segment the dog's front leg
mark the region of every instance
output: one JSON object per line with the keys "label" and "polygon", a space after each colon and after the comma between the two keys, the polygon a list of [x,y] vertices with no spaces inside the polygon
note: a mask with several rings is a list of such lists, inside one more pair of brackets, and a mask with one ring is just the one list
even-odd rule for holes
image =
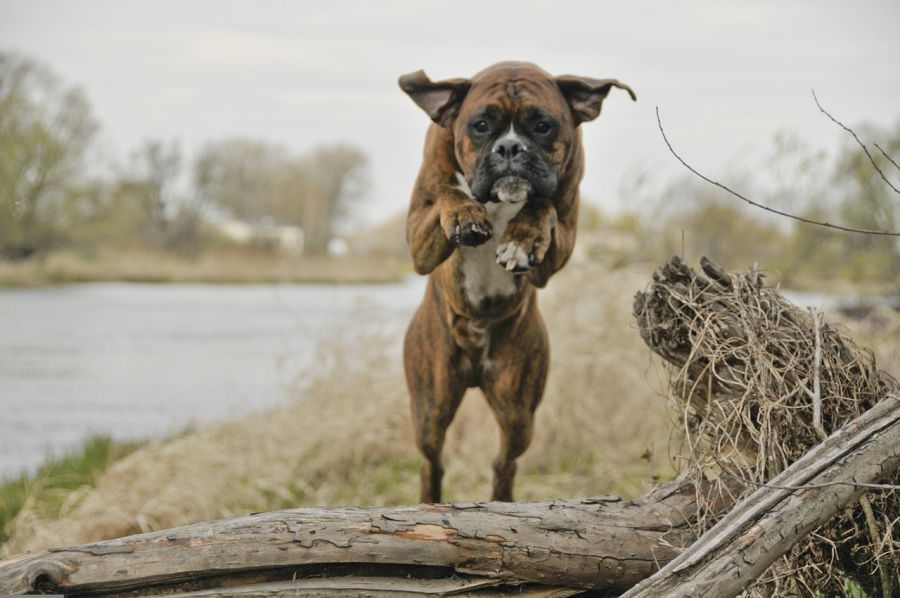
{"label": "dog's front leg", "polygon": [[484,206],[449,187],[411,208],[407,220],[407,238],[416,272],[420,274],[427,274],[448,258],[457,245],[475,246],[487,241],[492,235],[492,228]]}
{"label": "dog's front leg", "polygon": [[574,218],[561,218],[553,205],[549,202],[537,203],[529,202],[509,223],[498,246],[497,259],[499,265],[509,270],[525,274],[533,285],[540,288],[545,286],[550,277],[563,266],[570,256],[574,245],[575,226]]}
{"label": "dog's front leg", "polygon": [[452,140],[446,130],[434,127],[430,130],[426,143],[426,159],[421,167],[409,208],[406,226],[407,239],[416,273],[427,274],[449,257],[458,245],[478,246],[491,238],[493,231],[485,207],[473,198],[465,181],[459,173],[459,168],[453,155]]}

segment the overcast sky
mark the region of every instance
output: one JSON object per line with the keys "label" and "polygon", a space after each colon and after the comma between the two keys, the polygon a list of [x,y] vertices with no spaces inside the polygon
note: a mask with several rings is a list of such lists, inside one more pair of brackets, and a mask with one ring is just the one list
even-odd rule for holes
{"label": "overcast sky", "polygon": [[322,143],[342,141],[359,145],[370,157],[371,187],[364,210],[367,221],[405,209],[418,166],[427,118],[396,86],[397,75],[424,67],[433,78],[467,76],[498,60],[532,60],[550,72],[619,78],[637,90],[638,104],[614,89],[599,120],[583,125],[588,164],[582,195],[605,206],[625,205],[629,199],[616,197],[620,181],[638,164],[666,176],[681,171],[661,142],[653,109],[659,105],[672,141],[693,165],[714,174],[734,159],[767,149],[775,131],[790,129],[818,147],[835,147],[842,134],[815,109],[809,90],[814,87],[826,108],[846,122],[892,126],[900,115],[900,1],[716,2],[603,2],[395,1],[391,2],[181,1],[0,0],[0,49],[17,51],[45,62],[67,81],[82,84],[103,127],[102,141],[108,156],[123,156],[144,138],[178,138],[190,154],[208,140],[237,135],[268,139],[301,151]]}

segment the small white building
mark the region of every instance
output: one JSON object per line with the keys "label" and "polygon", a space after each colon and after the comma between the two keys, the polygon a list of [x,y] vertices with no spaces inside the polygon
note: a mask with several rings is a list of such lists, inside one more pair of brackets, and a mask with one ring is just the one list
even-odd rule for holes
{"label": "small white building", "polygon": [[228,220],[216,223],[216,227],[221,234],[233,242],[244,245],[256,244],[270,246],[276,249],[282,254],[295,256],[302,255],[304,247],[304,233],[302,228],[298,226],[281,225],[266,223],[252,223],[236,220]]}

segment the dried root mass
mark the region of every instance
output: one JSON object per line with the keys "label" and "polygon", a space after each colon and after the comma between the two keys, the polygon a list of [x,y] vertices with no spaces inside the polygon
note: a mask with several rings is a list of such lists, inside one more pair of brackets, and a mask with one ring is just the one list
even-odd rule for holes
{"label": "dried root mass", "polygon": [[[765,287],[758,269],[743,273],[727,273],[705,258],[701,262],[703,274],[695,272],[676,256],[656,272],[649,287],[635,296],[634,311],[643,341],[673,366],[670,391],[680,411],[685,434],[682,469],[692,473],[698,481],[714,476],[724,480],[747,480],[748,492],[777,475],[827,435],[873,406],[880,398],[900,387],[893,377],[877,368],[874,353],[858,346],[840,330],[822,322],[819,314],[798,308],[772,288]],[[900,589],[900,538],[894,530],[900,518],[900,500],[895,489],[869,491],[862,501],[808,536],[772,567],[753,591],[761,595],[845,595],[850,579],[861,585],[869,594],[882,594],[889,583]],[[696,532],[701,533],[715,522],[715,509],[708,507],[721,501],[720,495],[736,485],[722,482],[700,498]]]}

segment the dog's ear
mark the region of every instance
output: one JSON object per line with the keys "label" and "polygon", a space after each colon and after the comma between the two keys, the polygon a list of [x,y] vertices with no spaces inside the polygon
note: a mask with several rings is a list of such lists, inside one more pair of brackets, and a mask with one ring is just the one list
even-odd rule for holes
{"label": "dog's ear", "polygon": [[400,77],[398,82],[401,89],[409,95],[417,105],[421,107],[435,123],[446,128],[451,124],[457,115],[461,104],[470,87],[469,79],[457,78],[432,82],[422,69]]}
{"label": "dog's ear", "polygon": [[612,87],[617,87],[628,92],[632,99],[636,102],[636,95],[631,88],[615,79],[595,79],[570,75],[563,75],[555,78],[557,85],[570,106],[574,117],[576,126],[583,122],[593,120],[600,114],[602,103]]}

